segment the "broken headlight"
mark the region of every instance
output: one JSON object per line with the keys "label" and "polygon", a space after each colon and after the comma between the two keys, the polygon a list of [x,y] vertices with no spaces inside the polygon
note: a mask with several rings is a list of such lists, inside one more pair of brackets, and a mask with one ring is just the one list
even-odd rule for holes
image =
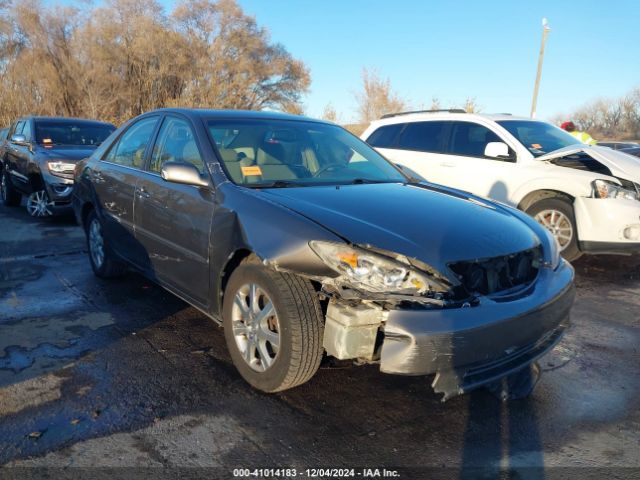
{"label": "broken headlight", "polygon": [[412,295],[421,295],[431,292],[445,292],[449,290],[447,285],[430,275],[413,268],[403,256],[390,253],[389,257],[343,244],[319,241],[312,241],[309,246],[328,266],[340,274],[346,283],[362,290],[378,293],[390,293]]}
{"label": "broken headlight", "polygon": [[617,199],[640,200],[638,193],[636,191],[625,188],[618,184],[607,180],[598,179],[593,182],[594,196],[596,198],[612,198]]}

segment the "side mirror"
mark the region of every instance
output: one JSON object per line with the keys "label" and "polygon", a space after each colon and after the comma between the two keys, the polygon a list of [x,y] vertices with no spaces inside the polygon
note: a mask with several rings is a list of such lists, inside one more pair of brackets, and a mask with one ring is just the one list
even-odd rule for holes
{"label": "side mirror", "polygon": [[27,143],[25,135],[21,134],[13,134],[11,138],[11,142],[15,144],[24,145]]}
{"label": "side mirror", "polygon": [[167,162],[163,164],[161,171],[161,177],[166,181],[174,183],[203,187],[208,187],[210,182],[202,175],[194,165],[184,162]]}
{"label": "side mirror", "polygon": [[511,158],[508,145],[502,142],[489,142],[485,148],[484,154],[486,157],[502,159],[509,159]]}

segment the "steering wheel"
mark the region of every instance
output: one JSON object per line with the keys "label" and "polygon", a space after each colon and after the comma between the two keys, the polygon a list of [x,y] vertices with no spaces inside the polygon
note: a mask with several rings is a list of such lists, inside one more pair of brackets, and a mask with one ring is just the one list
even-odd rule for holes
{"label": "steering wheel", "polygon": [[327,171],[334,169],[341,168],[345,168],[345,164],[335,163],[331,163],[319,169],[313,176],[313,177],[317,177],[321,174]]}

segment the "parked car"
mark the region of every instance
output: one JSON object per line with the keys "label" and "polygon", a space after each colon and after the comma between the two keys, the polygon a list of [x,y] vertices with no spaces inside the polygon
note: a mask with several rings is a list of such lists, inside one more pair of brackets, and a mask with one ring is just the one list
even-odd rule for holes
{"label": "parked car", "polygon": [[584,253],[625,253],[640,252],[640,164],[630,156],[606,147],[577,144],[573,136],[546,122],[506,115],[483,115],[452,111],[429,111],[388,115],[372,123],[361,137],[393,162],[433,182],[453,187],[502,202],[529,213],[555,236],[565,259],[574,260]]}
{"label": "parked car", "polygon": [[573,298],[573,269],[559,255],[555,239],[524,213],[456,190],[427,183],[415,183],[366,144],[337,125],[300,117],[268,112],[218,111],[169,109],[150,112],[128,122],[77,167],[73,203],[77,219],[85,228],[90,264],[98,277],[115,277],[131,266],[222,324],[233,363],[244,378],[257,389],[272,393],[308,382],[318,368],[324,353],[339,359],[378,364],[385,373],[417,375],[437,374],[432,386],[447,397],[505,378],[515,382],[536,372],[534,362],[557,343],[567,325]]}
{"label": "parked car", "polygon": [[24,194],[27,198],[26,206],[29,214],[35,217],[42,217],[65,211],[70,211],[74,169],[77,161],[87,157],[116,129],[114,125],[107,123],[81,119],[42,117],[26,117],[18,120],[11,127],[8,134],[9,140],[0,159],[0,191],[3,204],[9,206],[18,206]]}
{"label": "parked car", "polygon": [[636,157],[640,157],[640,145],[639,147],[627,148],[626,148],[619,150],[629,155],[632,155]]}
{"label": "parked car", "polygon": [[603,146],[611,148],[615,150],[620,150],[632,148],[640,148],[640,144],[636,142],[609,141],[600,141],[597,143],[599,146]]}
{"label": "parked car", "polygon": [[5,154],[8,141],[8,137],[9,127],[1,129],[0,130],[0,169],[1,167],[1,159],[4,158],[4,154]]}

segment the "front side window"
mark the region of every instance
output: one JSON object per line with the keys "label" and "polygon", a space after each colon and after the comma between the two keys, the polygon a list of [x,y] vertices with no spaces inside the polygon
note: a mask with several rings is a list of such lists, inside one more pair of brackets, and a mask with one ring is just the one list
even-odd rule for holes
{"label": "front side window", "polygon": [[251,186],[269,186],[277,182],[277,186],[308,186],[333,184],[407,182],[406,177],[368,145],[338,126],[313,122],[274,120],[250,120],[222,121],[210,120],[208,124],[209,133],[217,148],[227,175],[237,184]]}
{"label": "front side window", "polygon": [[30,121],[25,121],[24,124],[23,128],[21,133],[25,136],[26,141],[29,142],[32,140],[31,123]]}
{"label": "front side window", "polygon": [[443,153],[443,148],[444,140],[448,130],[449,122],[441,121],[430,121],[426,122],[414,122],[407,124],[400,136],[398,143],[399,149],[413,150],[425,152]]}
{"label": "front side window", "polygon": [[91,122],[67,120],[36,120],[35,125],[35,139],[38,144],[49,145],[94,146],[100,145],[115,129],[113,125]]}
{"label": "front side window", "polygon": [[154,131],[158,117],[147,117],[133,124],[121,137],[117,144],[112,146],[104,160],[113,163],[120,165],[137,168],[142,168],[144,164],[144,153]]}
{"label": "front side window", "polygon": [[469,122],[455,122],[452,129],[452,133],[450,142],[449,153],[462,156],[477,157],[484,157],[485,148],[489,142],[502,142],[502,139],[496,134],[485,126]]}
{"label": "front side window", "polygon": [[163,123],[157,140],[154,147],[149,170],[155,172],[160,173],[162,166],[165,162],[184,162],[193,164],[202,173],[204,173],[204,164],[196,143],[193,131],[187,121],[173,117],[167,117]]}
{"label": "front side window", "polygon": [[580,143],[575,137],[557,127],[545,122],[524,120],[504,120],[496,122],[510,133],[535,157],[541,156],[564,147],[575,145]]}

